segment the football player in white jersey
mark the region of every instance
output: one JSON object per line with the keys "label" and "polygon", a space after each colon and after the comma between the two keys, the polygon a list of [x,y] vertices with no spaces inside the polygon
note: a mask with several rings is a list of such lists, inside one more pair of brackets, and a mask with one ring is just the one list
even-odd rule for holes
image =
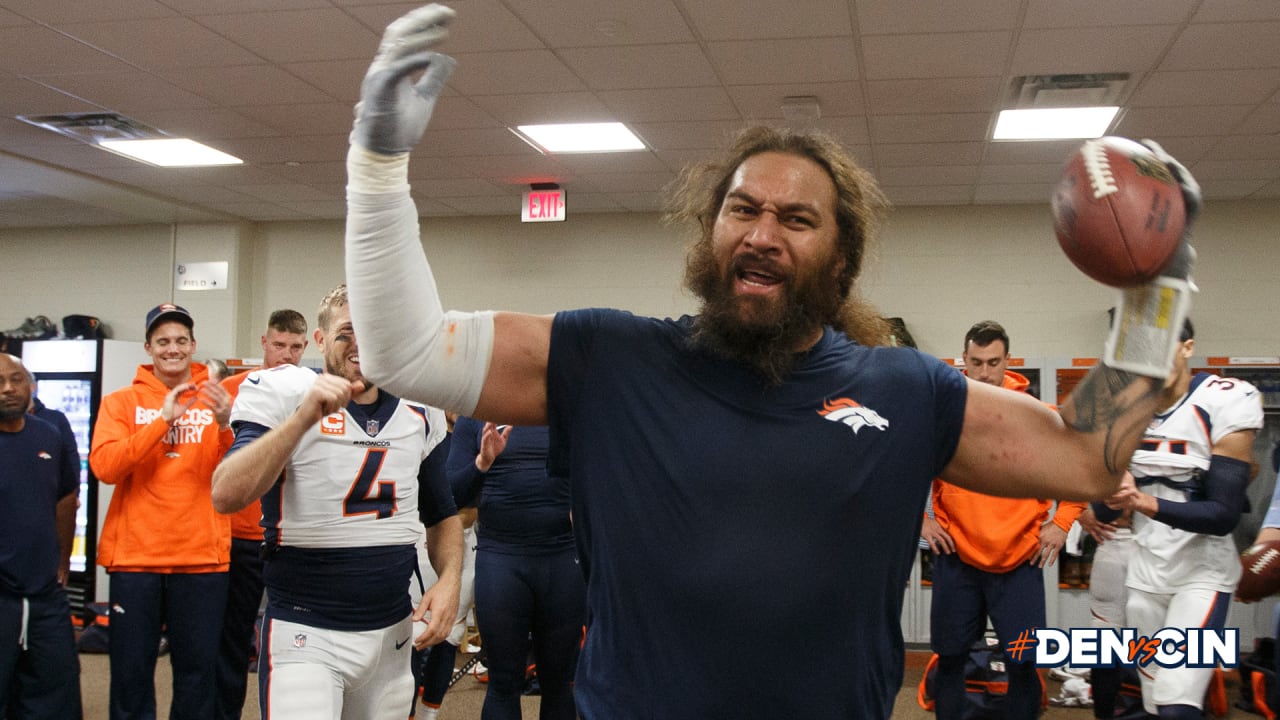
{"label": "football player in white jersey", "polygon": [[[260,640],[259,677],[262,714],[275,720],[401,720],[409,715],[413,687],[410,640],[423,647],[445,639],[456,615],[462,562],[462,532],[444,473],[446,422],[440,410],[404,401],[364,381],[344,285],[337,287],[322,302],[314,338],[324,357],[324,374],[290,365],[255,372],[243,383],[231,416],[237,440],[213,476],[213,502],[219,512],[233,512],[260,496],[263,508],[265,579],[268,603]],[[440,578],[414,611],[407,590],[424,524],[431,560]],[[427,618],[427,629],[414,639],[412,621]]]}
{"label": "football player in white jersey", "polygon": [[[1260,394],[1249,382],[1204,373],[1190,374],[1188,362],[1194,351],[1194,332],[1188,320],[1175,361],[1175,387],[1184,391],[1177,402],[1153,418],[1131,462],[1120,491],[1095,509],[1100,520],[1109,521],[1117,510],[1133,510],[1135,551],[1128,565],[1126,623],[1148,638],[1165,627],[1223,629],[1230,599],[1242,571],[1231,533],[1245,508],[1247,484],[1251,478],[1253,441],[1264,420]],[[1162,667],[1153,662],[1139,669],[1145,710],[1165,720],[1199,718],[1214,668]]]}

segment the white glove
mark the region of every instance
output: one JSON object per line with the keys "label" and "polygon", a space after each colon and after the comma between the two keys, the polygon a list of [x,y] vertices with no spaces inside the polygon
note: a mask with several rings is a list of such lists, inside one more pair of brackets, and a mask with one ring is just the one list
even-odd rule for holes
{"label": "white glove", "polygon": [[1197,255],[1189,242],[1191,228],[1203,205],[1200,187],[1187,169],[1154,141],[1148,139],[1141,141],[1169,170],[1180,186],[1185,205],[1185,224],[1180,246],[1170,263],[1155,280],[1145,285],[1122,290],[1115,319],[1107,343],[1103,362],[1109,366],[1151,377],[1166,378],[1172,369],[1174,353],[1181,342],[1181,330],[1190,310],[1192,293],[1198,290],[1190,275]]}
{"label": "white glove", "polygon": [[[420,139],[428,124],[436,101],[455,65],[454,58],[428,50],[447,35],[447,27],[456,13],[443,5],[433,4],[411,11],[387,26],[377,53],[362,82],[360,99],[355,108],[355,120],[350,139],[352,144],[373,152],[388,155],[407,154]],[[425,72],[416,83],[410,81],[410,75],[425,68]]]}

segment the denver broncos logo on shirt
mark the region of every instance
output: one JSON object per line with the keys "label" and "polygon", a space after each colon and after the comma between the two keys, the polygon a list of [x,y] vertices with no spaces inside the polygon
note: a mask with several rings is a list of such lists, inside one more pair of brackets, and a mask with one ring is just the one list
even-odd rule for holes
{"label": "denver broncos logo on shirt", "polygon": [[824,401],[824,408],[818,411],[819,415],[828,420],[845,424],[851,428],[855,435],[864,427],[870,427],[883,431],[889,427],[889,422],[875,411],[849,398],[839,398],[837,399]]}

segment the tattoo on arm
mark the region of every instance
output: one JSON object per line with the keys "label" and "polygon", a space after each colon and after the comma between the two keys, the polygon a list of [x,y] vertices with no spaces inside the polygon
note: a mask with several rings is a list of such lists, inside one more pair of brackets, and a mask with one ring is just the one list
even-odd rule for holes
{"label": "tattoo on arm", "polygon": [[1157,407],[1157,401],[1161,394],[1161,384],[1154,379],[1099,365],[1084,378],[1072,393],[1061,412],[1062,416],[1076,431],[1088,434],[1105,433],[1103,443],[1103,461],[1110,472],[1117,473],[1125,469],[1131,454]]}

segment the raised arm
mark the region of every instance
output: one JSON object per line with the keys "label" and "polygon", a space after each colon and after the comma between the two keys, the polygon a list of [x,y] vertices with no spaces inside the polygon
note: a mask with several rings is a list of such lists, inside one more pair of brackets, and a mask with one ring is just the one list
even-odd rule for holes
{"label": "raised arm", "polygon": [[963,428],[957,450],[942,476],[950,482],[992,495],[1084,500],[1101,498],[1115,491],[1148,422],[1162,403],[1162,382],[1100,365],[1087,375],[1058,414],[1029,396],[970,381]]}
{"label": "raised arm", "polygon": [[445,37],[454,11],[439,5],[429,5],[406,14],[389,26],[363,82],[348,157],[346,268],[353,323],[361,340],[361,369],[371,381],[395,394],[465,415],[515,424],[546,424],[546,369],[552,318],[502,313],[444,311],[419,236],[416,207],[410,195],[407,172],[410,149],[419,141],[454,65],[453,58],[428,50]]}
{"label": "raised arm", "polygon": [[1194,286],[1190,276],[1196,253],[1189,243],[1190,230],[1202,204],[1199,186],[1187,170],[1155,142],[1143,141],[1158,159],[1164,162],[1179,184],[1184,201],[1186,222],[1181,245],[1160,276],[1148,284],[1122,289],[1102,361],[1084,378],[1057,415],[1029,397],[970,381],[963,429],[957,450],[942,476],[948,481],[988,494],[1068,500],[1099,500],[1115,492],[1146,426],[1155,412],[1175,401],[1178,394],[1169,382]]}

